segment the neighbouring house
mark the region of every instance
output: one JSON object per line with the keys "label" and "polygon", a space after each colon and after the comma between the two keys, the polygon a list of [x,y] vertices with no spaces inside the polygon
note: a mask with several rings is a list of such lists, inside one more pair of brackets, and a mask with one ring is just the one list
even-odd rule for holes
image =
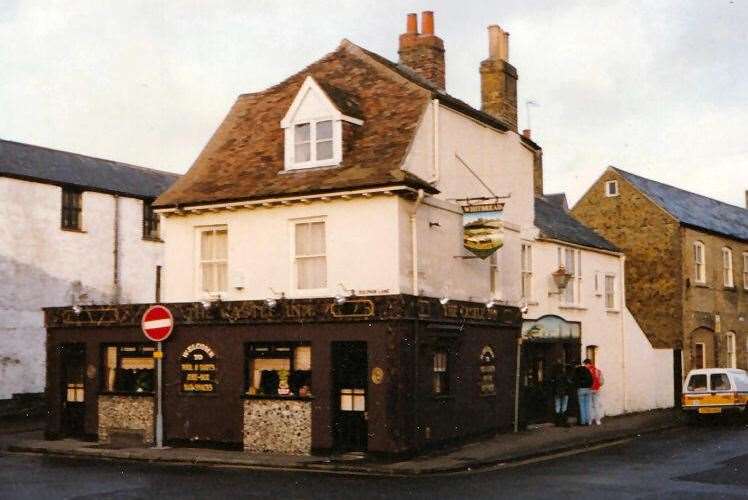
{"label": "neighbouring house", "polygon": [[157,300],[158,273],[163,263],[163,243],[160,237],[158,216],[154,214],[151,204],[157,196],[173,183],[177,175],[106,160],[0,139],[0,338],[0,400],[6,400],[15,394],[43,392],[45,384],[45,335],[43,306],[81,306],[85,304],[110,304]]}
{"label": "neighbouring house", "polygon": [[682,362],[682,371],[678,373],[677,384],[691,368],[714,367],[748,368],[748,210],[636,175],[614,167],[608,167],[572,209],[573,215],[623,250],[627,257],[627,302],[635,318],[655,346],[677,349],[677,363]]}
{"label": "neighbouring house", "polygon": [[[174,315],[174,334],[164,345],[164,411],[166,442],[219,443],[257,452],[308,453],[331,450],[397,454],[508,429],[516,422],[519,341],[522,327],[523,281],[531,280],[540,297],[547,289],[555,265],[543,256],[537,268],[520,265],[527,248],[535,244],[555,257],[558,241],[541,241],[542,169],[540,146],[516,130],[516,70],[508,61],[508,35],[497,26],[489,26],[489,57],[481,63],[481,111],[445,92],[444,42],[435,35],[433,13],[424,11],[420,33],[415,13],[408,16],[396,64],[345,39],[334,51],[269,89],[240,96],[188,172],[155,202],[166,237],[164,302]],[[83,433],[106,441],[115,432],[133,432],[146,442],[153,441],[153,370],[144,370],[154,348],[139,332],[146,304],[116,308],[85,307],[78,318],[67,308],[47,309],[49,346],[85,341],[88,359],[99,360],[86,384],[92,395],[81,418]],[[583,331],[600,349],[600,360],[618,360],[611,352],[627,347],[620,324],[625,315],[605,312],[601,300],[589,301],[606,332]],[[623,281],[618,250],[586,229],[591,269],[612,270]],[[50,347],[49,394],[55,398],[69,360]],[[70,435],[60,402],[52,399],[47,436]],[[632,373],[654,356],[634,340],[646,356],[629,359]],[[561,209],[550,216],[550,224],[577,224]],[[142,377],[125,391],[116,390],[122,377]],[[534,309],[539,324],[557,309]],[[583,347],[578,339],[568,361],[578,362]],[[575,310],[568,322],[587,317]]]}
{"label": "neighbouring house", "polygon": [[[600,395],[606,415],[611,415],[673,406],[673,350],[654,348],[627,309],[625,290],[626,282],[624,270],[625,257],[622,251],[570,215],[564,194],[549,194],[535,199],[535,225],[539,232],[534,238],[523,242],[521,252],[521,294],[528,305],[523,326],[524,357],[522,382],[525,389],[527,423],[549,421],[548,389],[545,384],[554,363],[576,364],[588,357],[604,372],[605,385]],[[572,403],[572,413],[577,410]]]}

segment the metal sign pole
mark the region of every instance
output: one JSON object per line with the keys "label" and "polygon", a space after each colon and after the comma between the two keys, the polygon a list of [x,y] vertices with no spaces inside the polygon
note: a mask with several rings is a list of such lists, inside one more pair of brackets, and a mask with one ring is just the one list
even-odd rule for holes
{"label": "metal sign pole", "polygon": [[163,425],[162,402],[162,359],[163,355],[162,346],[162,342],[157,342],[157,349],[159,353],[156,359],[157,379],[157,385],[156,404],[157,408],[156,419],[156,448],[163,448]]}
{"label": "metal sign pole", "polygon": [[515,390],[514,413],[514,431],[516,434],[519,430],[519,408],[520,400],[519,393],[520,389],[521,367],[521,359],[522,337],[520,336],[517,340],[516,366],[515,381]]}

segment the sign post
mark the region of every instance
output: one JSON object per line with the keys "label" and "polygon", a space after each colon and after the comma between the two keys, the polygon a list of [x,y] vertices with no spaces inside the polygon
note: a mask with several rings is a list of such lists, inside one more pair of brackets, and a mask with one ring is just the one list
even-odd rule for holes
{"label": "sign post", "polygon": [[154,357],[156,361],[156,408],[155,431],[156,448],[163,448],[163,416],[162,401],[163,397],[162,390],[163,383],[162,372],[162,360],[163,356],[162,341],[167,339],[171,334],[173,330],[174,322],[172,314],[166,307],[159,305],[153,305],[144,314],[141,323],[142,330],[144,334],[148,339],[157,343],[157,349],[154,353]]}

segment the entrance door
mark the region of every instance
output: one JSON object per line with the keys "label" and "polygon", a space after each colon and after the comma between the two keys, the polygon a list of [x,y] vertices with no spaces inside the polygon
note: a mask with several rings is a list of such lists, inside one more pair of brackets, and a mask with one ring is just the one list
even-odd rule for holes
{"label": "entrance door", "polygon": [[85,344],[64,344],[62,348],[62,382],[61,386],[63,391],[62,433],[67,436],[79,437],[84,435],[85,404],[85,373],[86,359]]}
{"label": "entrance door", "polygon": [[335,448],[341,451],[363,451],[367,450],[368,435],[366,407],[366,397],[368,366],[367,357],[367,346],[365,342],[332,342],[332,349],[334,396],[335,400],[333,406],[335,410],[334,421],[334,430]]}
{"label": "entrance door", "polygon": [[[569,377],[574,366],[579,363],[579,341],[554,341],[548,342],[534,341],[523,344],[524,357],[523,362],[523,378],[522,376],[524,420],[530,424],[549,422],[553,420],[554,413],[550,380],[554,365],[559,362],[566,367]],[[572,398],[570,398],[568,411],[573,414],[574,408]]]}

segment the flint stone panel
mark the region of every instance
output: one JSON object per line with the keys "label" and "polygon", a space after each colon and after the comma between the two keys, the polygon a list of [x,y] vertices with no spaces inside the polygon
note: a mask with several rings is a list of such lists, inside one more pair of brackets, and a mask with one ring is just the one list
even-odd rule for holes
{"label": "flint stone panel", "polygon": [[260,453],[276,453],[300,455],[311,455],[311,401],[289,400],[265,400],[251,399],[244,402],[244,449],[249,452]]}
{"label": "flint stone panel", "polygon": [[110,443],[112,434],[124,432],[129,434],[136,430],[142,432],[142,439],[144,444],[154,444],[154,397],[108,396],[99,396],[98,403],[99,420],[98,435],[100,443]]}

